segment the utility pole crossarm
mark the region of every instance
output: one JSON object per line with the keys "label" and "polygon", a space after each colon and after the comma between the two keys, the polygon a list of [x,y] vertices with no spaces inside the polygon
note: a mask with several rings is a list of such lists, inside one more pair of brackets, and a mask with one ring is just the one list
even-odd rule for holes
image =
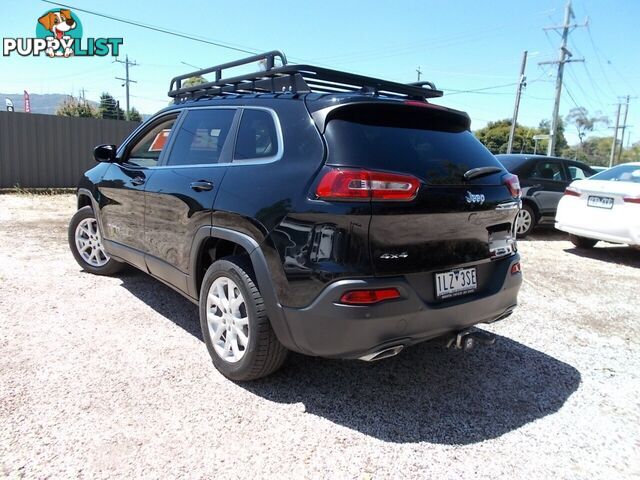
{"label": "utility pole crossarm", "polygon": [[126,119],[129,120],[130,118],[130,88],[129,90],[130,83],[138,83],[134,80],[131,80],[129,74],[129,66],[138,66],[138,63],[134,61],[129,61],[127,54],[124,61],[116,59],[115,62],[125,64],[125,78],[116,77],[116,79],[124,81],[124,85],[126,90]]}
{"label": "utility pole crossarm", "polygon": [[583,25],[573,24],[570,23],[574,16],[571,4],[571,0],[568,0],[565,9],[564,21],[562,26],[547,27],[545,30],[562,30],[561,39],[562,37],[559,53],[559,58],[557,61],[541,62],[540,64],[558,64],[555,91],[555,99],[551,121],[550,134],[547,153],[548,157],[554,155],[557,139],[557,134],[559,119],[559,110],[562,88],[564,68],[566,63],[575,62],[583,62],[585,59],[571,59],[572,54],[567,47],[569,32],[574,28],[588,26],[587,21]]}

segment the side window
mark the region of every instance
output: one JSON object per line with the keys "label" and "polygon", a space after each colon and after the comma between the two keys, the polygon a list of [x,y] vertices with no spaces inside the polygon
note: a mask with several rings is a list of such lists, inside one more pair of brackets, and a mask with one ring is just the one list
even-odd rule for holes
{"label": "side window", "polygon": [[541,161],[536,164],[531,176],[533,178],[552,181],[563,181],[564,179],[562,172],[561,164],[559,162]]}
{"label": "side window", "polygon": [[236,110],[232,109],[198,109],[189,111],[178,132],[169,156],[168,165],[192,165],[213,164],[221,162],[221,153],[230,130]]}
{"label": "side window", "polygon": [[160,156],[164,148],[172,128],[175,122],[177,117],[173,117],[155,126],[140,138],[129,151],[126,162],[135,165],[145,167],[152,167],[157,165]]}
{"label": "side window", "polygon": [[236,141],[234,156],[234,160],[260,159],[276,155],[278,151],[278,138],[276,132],[276,128],[273,117],[269,112],[262,110],[245,109],[242,114],[241,120]]}
{"label": "side window", "polygon": [[581,166],[573,164],[569,164],[568,169],[570,176],[570,180],[578,180],[587,178],[593,175],[590,170],[582,168]]}

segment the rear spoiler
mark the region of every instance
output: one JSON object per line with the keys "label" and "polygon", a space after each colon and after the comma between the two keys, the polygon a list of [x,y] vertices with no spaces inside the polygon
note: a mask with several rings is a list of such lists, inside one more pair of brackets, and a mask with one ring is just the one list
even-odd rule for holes
{"label": "rear spoiler", "polygon": [[[334,105],[311,112],[311,115],[320,133],[324,134],[327,123],[332,119],[344,115],[352,114],[356,110],[363,109],[373,113],[375,111],[382,111],[386,109],[408,109],[407,111],[415,114],[421,111],[432,114],[428,116],[432,122],[440,120],[447,123],[445,130],[450,131],[455,131],[470,130],[471,120],[467,113],[465,112],[425,102],[409,100],[402,101],[388,100],[369,100],[369,99],[357,100],[353,99],[348,102]],[[417,122],[415,127],[420,128]],[[386,114],[383,118],[387,118]]]}

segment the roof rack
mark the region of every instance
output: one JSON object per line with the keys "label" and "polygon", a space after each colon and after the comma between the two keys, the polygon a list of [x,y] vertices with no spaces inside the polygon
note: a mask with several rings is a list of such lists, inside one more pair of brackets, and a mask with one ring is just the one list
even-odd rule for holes
{"label": "roof rack", "polygon": [[[168,96],[173,98],[176,103],[189,99],[230,94],[257,93],[307,93],[311,92],[326,93],[363,93],[394,98],[421,100],[442,96],[444,92],[437,90],[432,82],[422,82],[405,84],[309,65],[289,65],[284,54],[276,50],[177,76],[171,80]],[[223,79],[223,70],[258,62],[264,64],[264,70]],[[213,72],[216,80],[183,88],[183,81],[192,77],[203,76]],[[280,60],[281,65],[276,67],[276,59]]]}

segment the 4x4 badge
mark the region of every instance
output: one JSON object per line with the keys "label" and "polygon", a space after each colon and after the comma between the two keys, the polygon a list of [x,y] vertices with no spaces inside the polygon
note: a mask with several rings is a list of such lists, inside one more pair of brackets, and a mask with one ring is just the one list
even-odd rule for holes
{"label": "4x4 badge", "polygon": [[397,254],[387,253],[383,254],[378,258],[383,259],[403,259],[408,257],[408,253],[406,252],[402,252]]}
{"label": "4x4 badge", "polygon": [[468,191],[467,190],[467,194],[465,198],[467,203],[473,204],[471,203],[483,204],[485,200],[485,198],[484,194],[474,194]]}

